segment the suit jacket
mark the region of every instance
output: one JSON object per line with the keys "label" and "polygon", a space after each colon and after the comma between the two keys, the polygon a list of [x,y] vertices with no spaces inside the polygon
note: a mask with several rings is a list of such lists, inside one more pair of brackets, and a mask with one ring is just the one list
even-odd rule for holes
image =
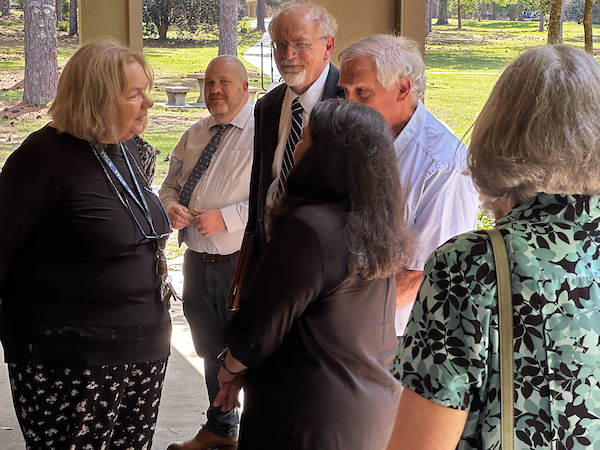
{"label": "suit jacket", "polygon": [[[282,106],[286,91],[287,85],[282,83],[258,101],[255,107],[255,119],[254,152],[249,201],[250,212],[246,231],[256,233],[256,250],[259,254],[265,242],[265,234],[263,222],[263,216],[266,203],[267,190],[273,181],[271,173],[274,157],[278,142],[278,133]],[[339,70],[330,63],[329,73],[326,80],[323,94],[321,100],[338,97],[344,99],[344,89],[338,86]]]}

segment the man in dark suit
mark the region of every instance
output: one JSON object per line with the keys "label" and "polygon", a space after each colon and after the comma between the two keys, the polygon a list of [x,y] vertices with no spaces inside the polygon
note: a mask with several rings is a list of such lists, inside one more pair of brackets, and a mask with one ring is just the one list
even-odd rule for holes
{"label": "man in dark suit", "polygon": [[337,86],[340,71],[329,62],[335,43],[334,35],[337,27],[335,19],[321,7],[308,4],[298,4],[283,9],[271,22],[269,26],[275,61],[285,84],[278,86],[258,101],[255,110],[255,146],[250,193],[250,212],[247,231],[256,232],[256,241],[259,252],[265,241],[263,222],[263,215],[265,207],[271,204],[274,198],[284,187],[287,174],[293,163],[289,154],[299,139],[299,129],[307,125],[311,110],[317,102],[330,98],[344,96],[343,90]]}

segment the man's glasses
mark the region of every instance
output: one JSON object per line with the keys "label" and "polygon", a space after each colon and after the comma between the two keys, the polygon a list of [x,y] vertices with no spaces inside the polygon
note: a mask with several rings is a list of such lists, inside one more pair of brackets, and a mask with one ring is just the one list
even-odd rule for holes
{"label": "man's glasses", "polygon": [[317,38],[310,42],[289,42],[283,41],[272,41],[271,45],[275,54],[282,55],[286,53],[288,46],[290,46],[295,53],[299,55],[306,53],[307,49],[315,42],[327,38],[327,36],[322,36]]}

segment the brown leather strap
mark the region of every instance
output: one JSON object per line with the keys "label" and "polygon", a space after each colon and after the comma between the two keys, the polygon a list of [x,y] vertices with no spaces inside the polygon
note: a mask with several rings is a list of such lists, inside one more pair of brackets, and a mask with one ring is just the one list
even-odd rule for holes
{"label": "brown leather strap", "polygon": [[513,332],[513,311],[511,277],[507,252],[505,242],[499,230],[495,229],[484,230],[490,237],[492,245],[496,270],[498,296],[499,320],[499,342],[501,397],[501,445],[503,450],[512,450],[514,446],[514,355]]}

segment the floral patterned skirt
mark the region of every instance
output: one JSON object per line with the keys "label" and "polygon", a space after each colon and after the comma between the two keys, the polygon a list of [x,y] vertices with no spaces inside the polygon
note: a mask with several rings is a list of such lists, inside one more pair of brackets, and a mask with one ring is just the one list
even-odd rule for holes
{"label": "floral patterned skirt", "polygon": [[127,449],[135,450],[150,449],[155,429],[167,359],[143,363],[89,367],[52,367],[43,365],[19,364],[9,363],[9,375],[15,409],[28,449],[56,450],[60,449],[79,450]]}

